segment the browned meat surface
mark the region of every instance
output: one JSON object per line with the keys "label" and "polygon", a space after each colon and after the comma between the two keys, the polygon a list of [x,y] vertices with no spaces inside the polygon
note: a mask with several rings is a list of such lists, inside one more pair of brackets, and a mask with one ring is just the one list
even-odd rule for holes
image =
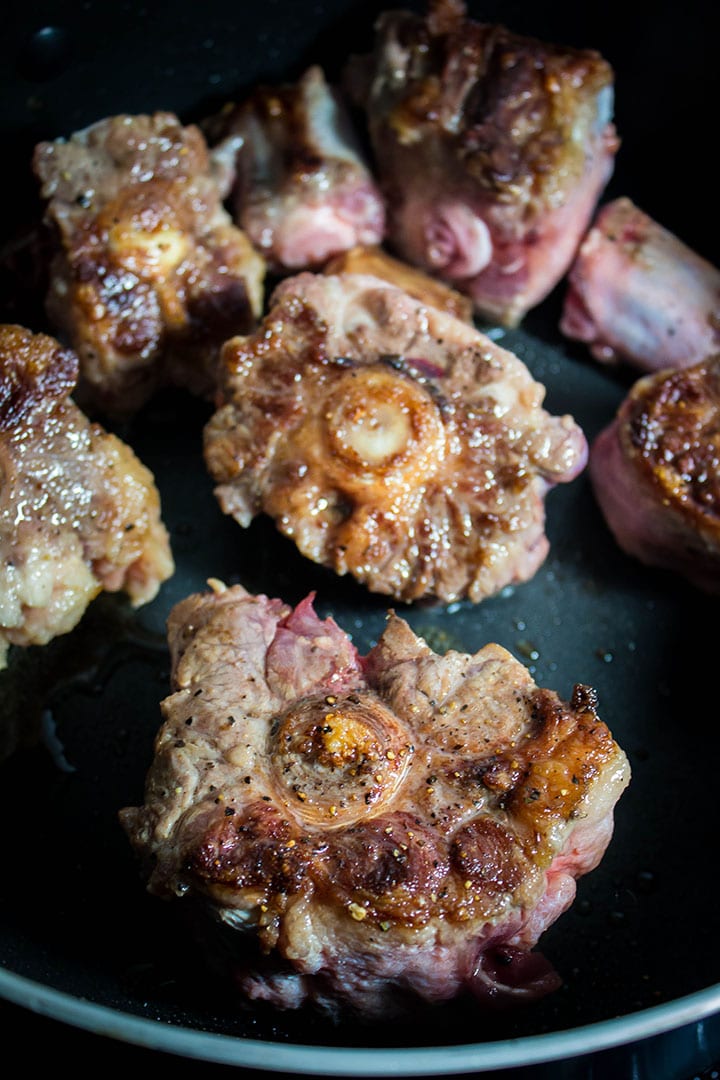
{"label": "browned meat surface", "polygon": [[223,349],[224,376],[221,405],[205,429],[205,457],[222,509],[245,527],[261,512],[269,515],[305,556],[342,574],[349,573],[371,590],[409,601],[424,597],[450,601],[467,596],[474,602],[533,575],[547,554],[544,496],[552,485],[573,479],[585,464],[587,447],[582,431],[569,416],[553,417],[543,409],[544,387],[532,379],[524,363],[463,321],[421,302],[388,283],[372,276],[303,274],[285,280],[274,292],[268,314],[255,334],[230,340]]}
{"label": "browned meat surface", "polygon": [[388,240],[399,255],[469,294],[482,317],[513,325],[552,290],[567,270],[613,168],[618,142],[612,121],[613,71],[595,51],[566,48],[514,34],[503,27],[469,20],[460,0],[430,0],[426,18],[407,11],[390,11],[379,16],[373,55],[353,58],[346,73],[349,92],[365,111],[378,177],[386,201]]}
{"label": "browned meat surface", "polygon": [[225,148],[236,145],[237,180],[231,197],[235,218],[275,270],[280,272],[319,267],[330,257],[359,244],[378,244],[384,236],[385,206],[364,158],[343,101],[327,82],[321,67],[311,66],[296,83],[259,87],[226,118]]}
{"label": "browned meat surface", "polygon": [[251,329],[263,303],[264,262],[221,204],[225,191],[212,171],[205,139],[195,126],[182,126],[174,114],[159,112],[151,116],[118,115],[103,120],[65,140],[39,143],[34,154],[34,167],[46,205],[46,219],[57,244],[46,305],[54,324],[77,352],[80,360],[81,390],[108,412],[127,414],[139,408],[162,382],[180,383],[199,395],[213,389],[218,346],[229,335]]}
{"label": "browned meat surface", "polygon": [[628,761],[597,714],[594,691],[578,684],[569,703],[536,686],[527,670],[499,645],[489,644],[473,656],[451,651],[440,657],[397,616],[391,615],[377,645],[363,658],[332,619],[318,619],[309,596],[295,608],[215,582],[213,592],[189,596],[172,610],[168,625],[172,662],[172,693],[162,703],[163,718],[142,806],[123,809],[120,819],[146,871],[151,894],[198,905],[224,927],[233,978],[246,995],[292,1009],[307,1000],[333,1012],[347,1008],[382,1020],[415,1001],[441,1002],[469,990],[483,1003],[528,999],[557,988],[561,980],[544,958],[531,951],[544,930],[573,902],[576,879],[597,866],[612,835],[614,807],[629,779]]}
{"label": "browned meat surface", "polygon": [[580,248],[569,277],[560,329],[566,336],[586,343],[595,359],[604,362],[623,361],[645,372],[693,365],[720,349],[720,272],[626,198],[619,198],[603,206]]}
{"label": "browned meat surface", "polygon": [[124,442],[91,423],[70,398],[78,375],[78,358],[47,335],[33,334],[18,325],[0,326],[0,668],[5,666],[8,645],[42,644],[76,626],[89,603],[101,590],[126,592],[134,606],[149,602],[174,569],[167,534],[161,519],[159,497],[152,475]]}
{"label": "browned meat surface", "polygon": [[634,385],[611,424],[595,439],[590,456],[590,475],[600,507],[618,543],[629,554],[647,564],[677,572],[705,592],[720,593],[720,356],[715,356],[689,367],[647,374]]}
{"label": "browned meat surface", "polygon": [[350,273],[372,275],[395,285],[424,304],[434,306],[468,322],[473,322],[473,310],[471,301],[461,293],[416,268],[390,255],[378,246],[355,247],[335,257],[324,266],[323,272],[331,274]]}

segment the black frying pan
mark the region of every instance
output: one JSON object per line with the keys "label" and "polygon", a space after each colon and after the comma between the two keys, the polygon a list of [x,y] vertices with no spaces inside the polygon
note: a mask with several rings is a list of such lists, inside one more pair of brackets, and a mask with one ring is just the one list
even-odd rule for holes
{"label": "black frying pan", "polygon": [[[580,1056],[677,1031],[720,1011],[720,950],[713,879],[717,855],[714,761],[717,734],[715,601],[622,555],[604,525],[585,476],[551,493],[547,502],[551,555],[532,581],[475,607],[399,609],[436,649],[474,650],[497,640],[531,668],[537,682],[567,697],[576,681],[596,686],[602,715],[631,759],[633,780],[617,809],[615,835],[602,865],[580,883],[576,904],[542,939],[542,947],[565,979],[561,991],[517,1012],[483,1018],[467,1003],[439,1007],[412,1024],[331,1026],[313,1016],[244,1010],[211,978],[183,935],[173,910],[146,895],[116,816],[118,807],[138,803],[168,679],[163,622],[171,605],[213,575],[294,602],[315,588],[319,614],[332,613],[365,652],[382,627],[387,602],[306,562],[263,520],[244,532],[219,512],[200,456],[201,430],[210,408],[179,393],[160,394],[121,434],[156,473],[178,569],[154,603],[133,616],[118,598],[100,597],[74,633],[26,656],[16,700],[3,688],[3,710],[44,708],[45,740],[0,766],[0,815],[4,872],[0,889],[0,994],[14,1004],[97,1034],[195,1059],[278,1071],[351,1075],[447,1074],[560,1061],[554,1076],[573,1076]],[[16,7],[2,41],[4,169],[10,188],[2,215],[2,242],[10,242],[35,210],[28,158],[37,139],[65,135],[107,114],[169,108],[188,120],[201,119],[254,83],[296,76],[313,60],[321,60],[332,78],[348,54],[369,45],[377,3],[332,2],[152,3],[138,12],[129,5],[55,2]],[[711,187],[712,113],[718,82],[710,5],[688,0],[679,16],[671,4],[657,4],[651,19],[620,5],[472,3],[471,13],[547,39],[599,48],[616,69],[616,121],[623,143],[607,196],[626,194],[713,262],[719,257]],[[562,287],[503,340],[547,386],[550,412],[572,412],[590,439],[606,424],[632,381],[631,373],[601,368],[557,332]],[[34,303],[18,302],[3,279],[1,317],[43,328]]]}

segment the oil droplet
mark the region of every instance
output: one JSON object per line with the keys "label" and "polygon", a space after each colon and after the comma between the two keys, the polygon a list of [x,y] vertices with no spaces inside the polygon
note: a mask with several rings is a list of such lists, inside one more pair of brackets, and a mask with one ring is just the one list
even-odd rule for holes
{"label": "oil droplet", "polygon": [[539,659],[540,654],[536,647],[529,641],[522,639],[516,643],[518,651],[528,660],[535,661]]}
{"label": "oil droplet", "polygon": [[50,709],[44,708],[41,715],[41,723],[42,741],[47,748],[55,764],[60,771],[70,773],[75,771],[75,767],[69,763],[66,757],[63,745],[58,735],[54,715]]}
{"label": "oil droplet", "polygon": [[19,68],[21,75],[30,81],[39,82],[52,80],[62,73],[70,63],[72,51],[70,37],[66,29],[60,26],[45,26],[35,32],[26,43],[20,57]]}
{"label": "oil droplet", "polygon": [[656,875],[651,871],[646,870],[638,872],[636,881],[638,889],[645,893],[652,892],[656,886]]}

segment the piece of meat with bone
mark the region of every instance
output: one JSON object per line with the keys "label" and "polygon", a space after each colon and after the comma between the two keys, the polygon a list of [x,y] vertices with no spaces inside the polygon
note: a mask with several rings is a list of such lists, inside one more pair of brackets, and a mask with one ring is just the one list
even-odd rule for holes
{"label": "piece of meat with bone", "polygon": [[603,205],[581,246],[571,270],[559,329],[569,338],[586,343],[594,358],[605,363],[623,362],[643,372],[690,366],[720,350],[720,271],[696,253],[627,198],[621,197]]}
{"label": "piece of meat with bone", "polygon": [[201,396],[213,392],[219,344],[234,333],[246,332],[254,325],[263,304],[264,261],[222,205],[226,190],[212,166],[204,136],[195,125],[183,126],[172,113],[158,112],[152,115],[119,115],[104,119],[70,137],[36,145],[33,168],[40,182],[47,226],[54,240],[55,252],[46,304],[52,323],[79,355],[82,399],[112,415],[129,415],[141,407],[160,384],[176,383]]}
{"label": "piece of meat with bone", "polygon": [[42,645],[77,625],[89,603],[101,591],[124,591],[136,607],[152,600],[174,569],[167,533],[161,519],[159,495],[152,475],[123,441],[88,420],[70,397],[78,376],[78,357],[50,337],[12,324],[0,326],[0,668],[5,666],[9,645]]}
{"label": "piece of meat with bone", "polygon": [[614,420],[598,435],[591,449],[589,475],[599,504],[608,525],[623,551],[645,563],[674,572],[708,593],[720,593],[720,354],[691,366],[648,374],[638,380],[622,403]]}
{"label": "piece of meat with bone", "polygon": [[328,83],[321,68],[313,64],[296,83],[258,87],[224,119],[225,134],[216,153],[234,153],[237,174],[231,197],[234,218],[277,273],[320,267],[328,258],[357,245],[377,245],[383,240],[385,219],[384,203],[360,147],[343,100]]}
{"label": "piece of meat with bone", "polygon": [[295,607],[212,581],[213,591],[188,597],[174,607],[168,621],[173,691],[162,703],[163,724],[158,734],[143,805],[122,810],[120,816],[154,896],[182,899],[221,925],[234,980],[245,996],[290,1009],[309,1001],[337,1016],[349,1012],[384,1020],[407,1008],[475,993],[483,1007],[531,1000],[558,987],[561,980],[547,960],[532,951],[540,936],[574,901],[576,879],[598,865],[612,836],[615,805],[630,779],[628,760],[597,713],[594,691],[576,684],[569,704],[534,683],[527,669],[502,647],[490,643],[475,654],[435,654],[407,623],[392,613],[377,643],[364,658],[331,618],[318,618],[311,595]]}
{"label": "piece of meat with bone", "polygon": [[570,416],[553,417],[542,407],[545,391],[520,360],[464,321],[421,302],[386,281],[360,274],[323,275],[305,272],[281,282],[272,296],[268,313],[255,334],[228,341],[224,347],[219,408],[205,427],[204,454],[222,509],[245,527],[260,513],[267,514],[306,557],[341,574],[351,574],[370,590],[404,600],[477,601],[532,576],[547,555],[544,496],[553,485],[573,479],[586,464],[587,446],[583,432]]}
{"label": "piece of meat with bone", "polygon": [[386,202],[388,242],[399,255],[470,295],[481,317],[514,326],[555,287],[568,268],[613,169],[618,142],[612,119],[614,73],[607,62],[595,51],[561,47],[512,33],[502,26],[483,24],[466,18],[464,5],[456,0],[430,0],[427,17],[404,11],[385,12],[378,20],[373,54],[350,59],[345,80],[349,96],[364,109],[378,179]]}

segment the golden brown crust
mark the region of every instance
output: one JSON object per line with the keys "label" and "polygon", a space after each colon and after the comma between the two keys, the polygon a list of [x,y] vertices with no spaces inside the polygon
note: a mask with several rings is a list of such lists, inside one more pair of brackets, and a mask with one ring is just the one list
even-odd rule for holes
{"label": "golden brown crust", "polygon": [[470,299],[449,286],[431,277],[419,269],[391,256],[377,246],[358,246],[333,258],[325,265],[323,272],[327,274],[352,273],[370,274],[397,286],[423,303],[429,304],[469,323],[473,323],[473,305]]}
{"label": "golden brown crust", "polygon": [[221,506],[245,527],[262,510],[304,555],[340,574],[350,573],[369,588],[408,601],[427,596],[449,602],[467,596],[476,601],[534,573],[547,552],[543,499],[550,483],[572,478],[583,467],[587,449],[583,433],[570,417],[553,417],[542,408],[543,390],[520,361],[464,322],[373,276],[304,274],[286,280],[277,290],[261,328],[251,336],[230,339],[223,347],[224,382],[220,407],[205,427],[204,454]]}
{"label": "golden brown crust", "polygon": [[720,355],[689,367],[642,378],[633,388],[622,411],[626,421],[620,429],[624,452],[645,484],[653,489],[657,498],[703,528],[720,529]]}
{"label": "golden brown crust", "polygon": [[0,325],[0,430],[11,430],[26,419],[37,407],[66,399],[74,389],[78,374],[78,360],[74,352],[61,346],[55,339],[47,335],[33,333],[18,324]]}
{"label": "golden brown crust", "polygon": [[500,645],[488,644],[472,656],[451,651],[439,656],[392,612],[376,645],[363,657],[331,618],[319,619],[308,596],[297,607],[215,582],[210,593],[185,599],[169,620],[173,692],[162,704],[163,718],[142,806],[123,809],[119,818],[146,870],[149,890],[160,898],[185,897],[224,925],[230,963],[241,991],[293,1008],[308,999],[374,1016],[394,1015],[405,1000],[443,1001],[485,983],[496,964],[523,963],[515,970],[526,997],[557,987],[557,976],[539,985],[522,960],[573,899],[576,879],[597,865],[612,835],[614,805],[630,779],[627,759],[596,714],[594,692],[578,685],[569,703],[536,686],[528,670]]}
{"label": "golden brown crust", "polygon": [[[537,890],[537,875],[547,869],[557,853],[556,830],[568,827],[578,816],[600,772],[611,769],[619,751],[606,725],[598,717],[587,688],[577,688],[569,705],[547,690],[537,690],[525,706],[533,715],[534,730],[508,752],[471,763],[443,778],[432,776],[432,785],[444,782],[459,808],[473,802],[486,807],[458,829],[451,824],[455,816],[427,815],[422,806],[422,786],[415,785],[417,805],[410,811],[391,809],[392,789],[383,792],[389,808],[379,813],[371,802],[354,822],[346,825],[327,808],[324,820],[307,815],[305,800],[295,801],[295,811],[282,810],[282,801],[253,802],[240,813],[225,798],[186,851],[185,868],[211,895],[241,903],[240,891],[253,888],[264,910],[280,914],[291,897],[310,892],[332,906],[346,907],[353,919],[385,929],[392,925],[422,927],[435,918],[463,923],[469,919],[498,919],[512,895],[514,905]],[[308,702],[306,708],[320,717],[321,703]],[[380,771],[383,764],[364,762],[370,771]],[[361,769],[351,783],[363,780]],[[406,782],[413,787],[412,772]]]}
{"label": "golden brown crust", "polygon": [[501,202],[514,202],[523,191],[523,201],[545,206],[562,199],[586,166],[586,148],[573,132],[580,116],[588,125],[595,113],[597,94],[613,82],[612,68],[596,50],[562,47],[510,31],[501,25],[480,23],[465,16],[464,4],[435,4],[428,18],[394,12],[380,17],[380,38],[386,28],[408,53],[404,79],[395,79],[387,71],[384,129],[401,147],[421,147],[427,133],[434,131],[466,171],[469,182]]}
{"label": "golden brown crust", "polygon": [[[545,873],[558,853],[559,839],[586,815],[598,777],[624,772],[625,759],[597,711],[594,691],[579,684],[566,704],[552,691],[536,688],[525,668],[499,646],[489,645],[474,657],[436,657],[395,617],[363,666],[371,685],[340,693],[305,696],[285,711],[259,719],[266,761],[245,775],[212,771],[213,784],[180,829],[181,877],[229,907],[253,906],[262,912],[261,925],[268,931],[300,895],[311,896],[366,926],[420,928],[437,918],[449,924],[499,919],[508,908],[535,902]],[[402,691],[403,673],[383,650],[393,652],[404,627],[415,643],[414,669],[419,655],[426,670],[417,683],[415,700]],[[174,732],[169,722],[162,738],[166,753],[186,754],[188,740],[202,738],[196,699],[190,728],[182,711]],[[445,700],[428,699],[425,679],[453,682],[455,689]],[[171,770],[156,779],[155,790],[189,783],[189,775]],[[467,688],[469,711],[452,702]],[[444,720],[447,731],[439,742],[431,736]],[[229,722],[221,744],[237,738]],[[426,718],[414,702],[424,699],[430,712]],[[159,875],[154,888],[174,887]],[[223,758],[232,764],[236,752],[225,748]]]}
{"label": "golden brown crust", "polygon": [[260,312],[264,262],[224,210],[202,134],[194,125],[183,127],[171,113],[157,113],[152,116],[114,116],[66,139],[37,145],[33,163],[46,204],[46,219],[56,243],[47,307],[51,318],[79,353],[83,391],[112,413],[129,413],[139,407],[160,383],[179,382],[197,393],[209,393],[214,386],[217,351],[225,337],[250,329]]}

